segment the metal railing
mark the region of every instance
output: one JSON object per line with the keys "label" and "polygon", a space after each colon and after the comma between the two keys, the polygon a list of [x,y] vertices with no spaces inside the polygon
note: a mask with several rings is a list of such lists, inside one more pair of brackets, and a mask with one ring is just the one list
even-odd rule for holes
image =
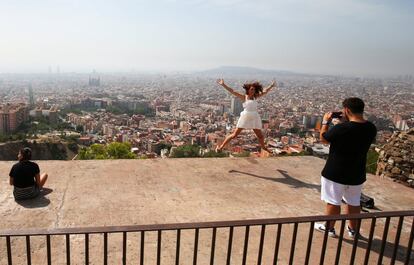
{"label": "metal railing", "polygon": [[[315,216],[266,219],[211,222],[121,226],[74,228],[0,231],[0,243],[6,246],[0,249],[0,261],[3,255],[3,264],[32,264],[32,239],[40,237],[44,240],[46,247],[39,247],[45,254],[44,262],[52,264],[52,247],[51,237],[62,237],[63,258],[66,264],[71,264],[74,255],[70,252],[74,244],[82,245],[83,251],[82,263],[90,264],[90,254],[102,255],[102,264],[108,264],[108,235],[119,234],[123,242],[118,246],[120,251],[120,260],[116,264],[132,264],[132,260],[128,260],[128,236],[132,233],[136,233],[139,240],[139,246],[134,264],[160,263],[177,265],[181,263],[192,264],[264,264],[324,264],[329,253],[330,261],[334,260],[334,264],[383,264],[385,253],[388,263],[414,264],[412,251],[414,232],[414,211],[395,211],[332,216]],[[340,221],[340,231],[336,240],[328,238],[328,232],[314,235],[314,223],[330,221]],[[357,236],[350,241],[344,237],[346,220],[357,220],[357,234],[364,225],[364,231],[369,237]],[[92,235],[103,235],[102,250],[91,253],[90,248],[90,239]],[[153,233],[155,247],[154,256],[148,258],[146,237],[148,233]],[[200,239],[200,232],[209,230],[207,248],[200,262],[200,243],[207,243]],[[184,231],[191,231],[191,244],[182,245]],[[164,244],[163,237],[168,232],[173,233],[173,239]],[[172,253],[168,262],[162,259],[165,251]],[[374,236],[377,246],[375,250],[376,262],[372,258]],[[13,252],[22,252],[19,258],[19,262],[15,262]],[[348,251],[343,255],[345,240],[348,244]],[[80,236],[81,240],[71,242],[75,235]],[[181,255],[185,247],[190,249],[185,256]],[[221,261],[216,261],[217,251],[220,251]],[[234,250],[236,243],[240,245],[240,252]],[[241,229],[242,233],[235,237],[236,229]],[[20,237],[20,244],[12,240]],[[272,229],[272,237],[266,234]],[[391,243],[387,241],[392,235],[393,239]],[[358,262],[355,256],[359,249]],[[217,244],[218,236],[222,242]],[[328,251],[328,239],[331,243]],[[359,244],[363,238],[364,244]],[[282,243],[286,248],[281,248]],[[252,233],[254,227],[256,232]]]}

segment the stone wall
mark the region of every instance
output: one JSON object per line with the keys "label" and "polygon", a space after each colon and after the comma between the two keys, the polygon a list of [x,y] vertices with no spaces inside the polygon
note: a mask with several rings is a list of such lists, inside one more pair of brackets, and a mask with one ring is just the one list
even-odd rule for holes
{"label": "stone wall", "polygon": [[408,185],[414,188],[414,128],[410,129],[410,130],[402,132],[395,132],[389,141],[381,149],[379,155],[377,171],[377,175],[394,179],[394,180]]}

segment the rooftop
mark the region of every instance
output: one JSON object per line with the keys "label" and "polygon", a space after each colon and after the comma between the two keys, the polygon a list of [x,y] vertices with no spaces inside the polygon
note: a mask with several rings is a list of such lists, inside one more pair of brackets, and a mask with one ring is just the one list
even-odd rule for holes
{"label": "rooftop", "polygon": [[[314,157],[254,158],[168,159],[84,161],[37,161],[41,169],[49,174],[47,195],[30,202],[16,203],[12,195],[12,187],[8,185],[8,173],[14,161],[0,163],[0,169],[4,175],[0,180],[0,228],[5,229],[85,227],[94,226],[117,226],[126,225],[217,221],[319,215],[323,214],[325,204],[320,199],[320,173],[325,161]],[[414,190],[388,180],[369,175],[363,192],[375,199],[376,211],[406,210],[413,209]]]}

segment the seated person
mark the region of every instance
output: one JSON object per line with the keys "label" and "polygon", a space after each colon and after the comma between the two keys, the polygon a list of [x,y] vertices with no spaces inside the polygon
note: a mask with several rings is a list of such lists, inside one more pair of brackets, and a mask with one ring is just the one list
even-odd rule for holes
{"label": "seated person", "polygon": [[21,200],[34,198],[39,195],[40,191],[44,185],[47,179],[48,175],[44,172],[41,176],[39,166],[34,162],[30,161],[32,154],[31,148],[25,147],[18,152],[18,158],[19,162],[13,165],[9,175],[10,177],[10,185],[14,186],[13,194],[16,200]]}

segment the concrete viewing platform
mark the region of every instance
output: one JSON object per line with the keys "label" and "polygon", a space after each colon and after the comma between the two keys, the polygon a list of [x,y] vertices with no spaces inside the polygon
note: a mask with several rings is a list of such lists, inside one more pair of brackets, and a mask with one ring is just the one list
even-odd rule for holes
{"label": "concrete viewing platform", "polygon": [[[3,176],[0,180],[0,230],[105,226],[216,221],[323,215],[325,205],[320,199],[320,173],[325,161],[314,157],[254,158],[153,159],[143,160],[45,161],[37,161],[42,171],[49,174],[45,195],[35,200],[16,204],[12,195],[12,188],[8,183],[8,174],[14,161],[0,162],[0,166]],[[414,206],[414,189],[369,174],[363,192],[375,199],[376,211],[412,210]],[[401,241],[408,241],[410,220],[406,220]],[[298,233],[298,240],[307,241],[308,225]],[[113,246],[112,264],[119,264],[117,248]],[[23,252],[14,254],[16,260],[23,259],[25,251],[23,246]],[[134,237],[128,237],[128,246],[134,248]],[[40,242],[37,248],[33,247],[34,252],[44,249],[44,243]],[[0,253],[4,253],[5,245],[0,241]],[[289,253],[285,253],[281,258],[284,265]],[[375,236],[379,238],[383,235],[379,227]],[[0,264],[6,264],[5,256],[1,255]],[[42,265],[45,258],[42,253],[38,260]],[[225,254],[217,253],[217,259],[224,259]],[[192,259],[185,261],[185,252],[182,264],[190,264]],[[315,240],[322,238],[323,234],[316,233]],[[169,264],[167,252],[163,264]],[[138,251],[130,257],[137,260]],[[166,244],[174,241],[166,236]],[[362,232],[369,226],[362,224]],[[333,242],[328,248],[337,248]],[[286,242],[287,250],[290,243],[289,238]],[[98,250],[100,245],[96,243],[94,248]],[[148,263],[153,264],[152,259],[148,257]],[[63,257],[56,257],[58,263]],[[18,244],[19,239],[12,244]],[[305,238],[299,239],[302,234]]]}

